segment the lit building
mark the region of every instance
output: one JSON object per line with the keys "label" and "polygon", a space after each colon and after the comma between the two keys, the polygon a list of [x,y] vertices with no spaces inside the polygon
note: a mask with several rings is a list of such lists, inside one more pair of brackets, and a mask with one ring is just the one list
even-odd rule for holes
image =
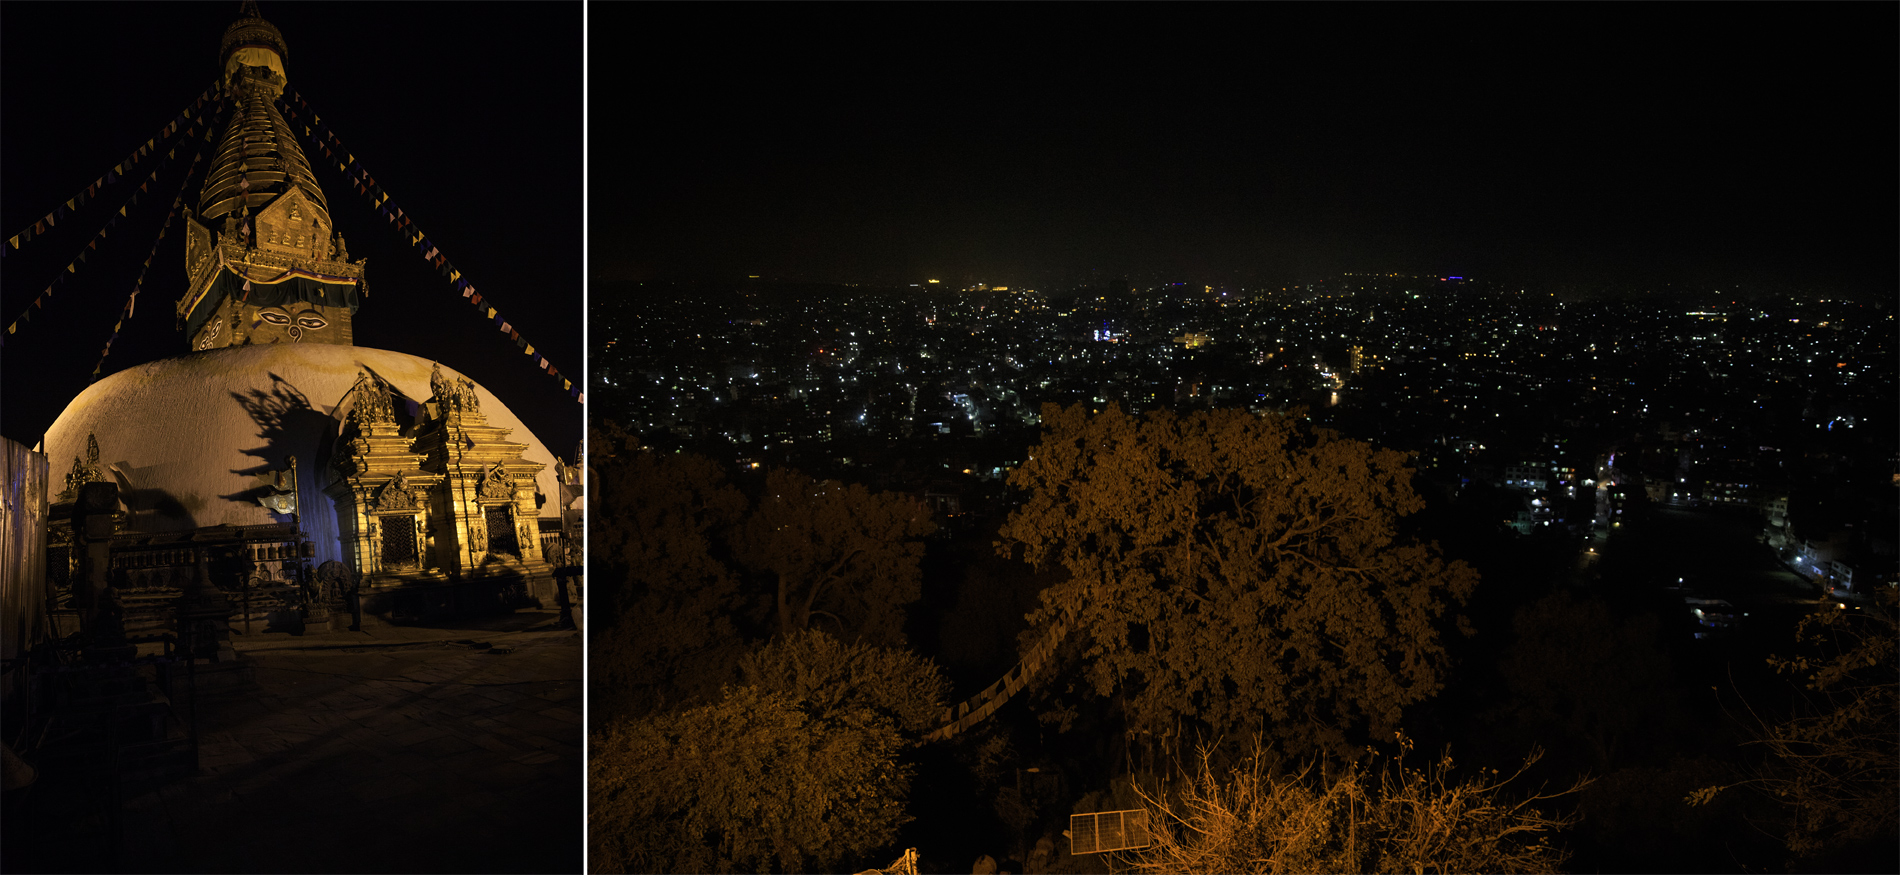
{"label": "lit building", "polygon": [[362,303],[363,263],[353,260],[330,222],[329,205],[278,103],[288,80],[287,47],[281,33],[249,5],[226,31],[220,49],[220,86],[230,106],[194,210],[185,212],[187,291],[176,307],[190,351],[111,374],[76,396],[46,433],[44,448],[56,472],[72,457],[64,492],[53,498],[55,522],[84,504],[111,529],[53,526],[48,571],[55,585],[73,586],[81,606],[105,587],[153,595],[156,604],[207,576],[222,591],[260,594],[257,617],[300,613],[325,622],[344,589],[360,587],[367,615],[424,615],[501,606],[532,596],[554,603],[552,571],[542,543],[556,541],[574,488],[563,485],[559,463],[497,396],[447,367],[406,353],[353,346],[351,325]]}

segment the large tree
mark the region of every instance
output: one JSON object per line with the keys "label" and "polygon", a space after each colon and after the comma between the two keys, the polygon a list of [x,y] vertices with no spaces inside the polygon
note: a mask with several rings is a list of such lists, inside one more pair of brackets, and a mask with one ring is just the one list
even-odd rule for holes
{"label": "large tree", "polygon": [[929,511],[919,500],[899,493],[875,493],[861,485],[817,480],[792,469],[771,469],[767,474],[764,493],[734,540],[735,555],[746,566],[771,578],[779,634],[790,634],[813,626],[815,617],[842,637],[892,645],[902,640],[903,606],[921,597],[922,537],[935,530]]}
{"label": "large tree", "polygon": [[718,466],[703,457],[643,450],[615,428],[595,434],[596,462],[590,474],[592,529],[590,560],[595,567],[592,599],[601,621],[593,638],[593,667],[590,673],[598,707],[610,713],[623,710],[643,711],[668,701],[716,696],[742,653],[743,642],[731,619],[743,608],[739,578],[726,563],[724,534],[740,522],[747,507],[743,496],[726,481]]}
{"label": "large tree", "polygon": [[591,864],[596,872],[841,871],[892,841],[908,817],[905,804],[914,770],[899,757],[941,709],[948,686],[933,664],[907,652],[839,641],[821,632],[808,631],[777,638],[752,653],[742,663],[743,684],[728,688],[723,700],[710,705],[613,723],[591,742]]}
{"label": "large tree", "polygon": [[1299,415],[1258,415],[1236,410],[1130,416],[1113,407],[1098,414],[1046,405],[1045,436],[1009,480],[1029,495],[1000,531],[999,549],[1067,568],[1069,579],[1044,591],[1031,625],[1044,628],[1064,618],[1084,639],[1085,674],[1100,695],[1121,694],[1132,725],[1157,728],[1183,717],[1217,732],[1264,732],[1293,747],[1320,745],[1344,749],[1354,728],[1390,739],[1404,708],[1440,690],[1446,659],[1439,632],[1448,609],[1464,601],[1477,584],[1477,574],[1462,562],[1446,562],[1435,548],[1399,537],[1397,521],[1424,506],[1412,488],[1407,456],[1311,427]]}

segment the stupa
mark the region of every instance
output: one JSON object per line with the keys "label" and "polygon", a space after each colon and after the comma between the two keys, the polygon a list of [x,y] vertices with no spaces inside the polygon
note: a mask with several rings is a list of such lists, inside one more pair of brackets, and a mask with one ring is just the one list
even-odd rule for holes
{"label": "stupa", "polygon": [[[211,572],[228,592],[234,574],[246,591],[300,587],[311,604],[334,598],[340,580],[362,595],[369,616],[468,610],[519,597],[555,601],[541,533],[557,539],[563,508],[555,458],[498,397],[450,367],[412,355],[352,345],[352,321],[361,307],[365,268],[334,229],[325,196],[277,102],[288,80],[288,47],[281,33],[248,2],[220,45],[221,85],[233,105],[194,209],[185,215],[187,287],[176,308],[189,351],[106,376],[76,397],[46,432],[44,448],[56,472],[73,458],[63,500],[76,501],[87,482],[115,483],[119,502],[113,526],[111,584],[133,593],[186,586],[210,542],[230,545]],[[82,549],[56,532],[49,554],[49,575],[57,582],[80,571]]]}

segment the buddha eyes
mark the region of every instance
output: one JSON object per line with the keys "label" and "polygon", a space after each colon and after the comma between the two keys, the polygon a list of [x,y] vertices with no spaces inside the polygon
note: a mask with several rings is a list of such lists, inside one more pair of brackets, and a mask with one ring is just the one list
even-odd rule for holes
{"label": "buddha eyes", "polygon": [[263,321],[274,325],[283,326],[293,325],[308,330],[317,330],[327,327],[328,321],[315,311],[305,311],[293,316],[281,307],[268,307],[258,311],[258,317]]}

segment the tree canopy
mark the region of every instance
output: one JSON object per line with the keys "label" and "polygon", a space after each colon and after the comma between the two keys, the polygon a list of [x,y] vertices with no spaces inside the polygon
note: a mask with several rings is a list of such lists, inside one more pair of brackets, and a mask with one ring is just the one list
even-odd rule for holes
{"label": "tree canopy", "polygon": [[920,598],[922,538],[936,528],[929,511],[920,501],[899,493],[875,493],[861,485],[817,480],[789,468],[768,471],[765,491],[734,541],[735,554],[747,567],[771,576],[775,583],[775,611],[780,635],[809,629],[815,617],[825,617],[838,634],[891,645],[902,640],[903,606]]}
{"label": "tree canopy", "polygon": [[653,452],[610,426],[596,433],[597,456],[589,478],[594,519],[590,558],[597,567],[593,609],[603,620],[594,639],[593,691],[607,713],[638,713],[669,704],[705,704],[718,696],[721,685],[731,681],[748,638],[797,633],[814,624],[848,639],[884,644],[901,643],[905,607],[921,595],[922,537],[936,528],[926,507],[910,496],[814,479],[792,469],[767,468],[761,483],[733,485],[716,462],[694,454]]}
{"label": "tree canopy", "polygon": [[1260,730],[1292,746],[1323,745],[1345,750],[1354,727],[1390,738],[1405,707],[1434,695],[1442,685],[1446,662],[1439,623],[1476,588],[1477,574],[1463,562],[1446,562],[1435,547],[1400,538],[1397,521],[1424,506],[1412,487],[1408,456],[1311,427],[1299,417],[1228,410],[1130,416],[1113,407],[1098,413],[1046,405],[1044,438],[1009,480],[1029,495],[1000,530],[999,550],[1067,568],[1069,580],[1046,589],[1030,623],[1041,630],[1064,615],[1083,636],[1087,676],[1098,694],[1123,694],[1132,724],[1157,727],[1177,718],[1199,719],[1215,731]]}
{"label": "tree canopy", "polygon": [[593,687],[604,710],[643,709],[685,692],[712,697],[727,680],[743,643],[732,619],[743,607],[740,577],[728,565],[722,538],[743,517],[747,502],[710,460],[692,455],[646,452],[628,446],[610,455],[613,433],[596,433],[599,462],[590,474],[593,523],[589,558],[596,566],[593,609],[605,619],[593,641]]}
{"label": "tree canopy", "polygon": [[596,871],[663,872],[760,871],[833,871],[886,845],[909,818],[903,811],[914,769],[900,761],[900,752],[942,706],[948,686],[932,663],[909,653],[839,640],[820,632],[800,632],[771,641],[743,659],[744,684],[728,688],[719,703],[615,723],[593,739],[590,777],[592,862]]}

